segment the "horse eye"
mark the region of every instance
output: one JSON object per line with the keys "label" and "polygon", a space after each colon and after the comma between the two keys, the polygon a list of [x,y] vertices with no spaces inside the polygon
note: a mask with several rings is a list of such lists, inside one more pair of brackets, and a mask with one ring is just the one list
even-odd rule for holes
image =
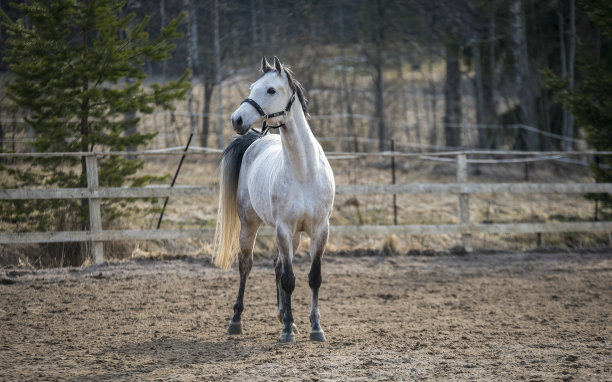
{"label": "horse eye", "polygon": [[267,91],[268,94],[272,95],[276,93],[276,90],[274,88],[270,87]]}

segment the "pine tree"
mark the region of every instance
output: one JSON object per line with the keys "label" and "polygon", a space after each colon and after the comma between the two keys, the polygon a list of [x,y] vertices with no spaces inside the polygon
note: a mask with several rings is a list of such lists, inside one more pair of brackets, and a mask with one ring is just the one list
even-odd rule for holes
{"label": "pine tree", "polygon": [[[120,151],[149,142],[155,135],[136,132],[137,118],[123,118],[127,113],[151,113],[158,107],[171,110],[173,101],[184,98],[189,86],[186,71],[177,81],[164,84],[143,85],[146,77],[143,67],[145,60],[155,61],[168,59],[175,46],[172,41],[182,36],[178,28],[184,17],[183,13],[163,28],[157,37],[151,38],[145,30],[150,17],[138,21],[133,13],[127,14],[124,10],[126,2],[114,0],[35,0],[20,4],[12,4],[24,17],[13,22],[1,9],[2,22],[7,32],[5,59],[13,78],[7,85],[7,96],[21,111],[24,119],[34,132],[33,150],[40,152],[69,152]],[[33,165],[28,171],[3,168],[9,176],[3,178],[3,186],[40,185],[66,187],[86,187],[85,157],[79,158],[57,157],[32,160]],[[81,224],[86,221],[87,209],[63,202],[38,201],[26,201],[2,206],[4,218],[18,221],[20,216],[34,217],[41,229],[57,223],[58,215]],[[99,163],[100,186],[141,185],[150,179],[136,176],[144,162],[136,159],[114,156]],[[113,201],[106,201],[107,219],[117,215],[121,209],[112,207]]]}
{"label": "pine tree", "polygon": [[[612,151],[612,56],[609,51],[612,46],[612,5],[609,1],[601,0],[584,0],[584,4],[591,19],[598,27],[605,40],[606,52],[594,61],[581,55],[578,69],[583,77],[583,80],[569,100],[579,125],[585,128],[587,140],[592,147],[599,151]],[[592,168],[597,182],[612,183],[612,156],[602,156],[595,159]],[[609,193],[589,196],[593,199],[602,201],[604,208],[612,209],[612,197]],[[597,46],[596,51],[602,48]]]}
{"label": "pine tree", "polygon": [[[549,80],[548,84],[557,93],[557,97],[569,108],[576,119],[576,123],[586,134],[586,140],[592,148],[598,151],[612,151],[612,3],[607,0],[584,0],[579,3],[586,9],[590,21],[594,23],[602,37],[601,39],[594,39],[599,46],[594,46],[587,40],[578,55],[576,69],[580,78],[574,89],[570,88],[567,79],[554,78],[548,71]],[[612,183],[612,156],[597,156],[591,165],[596,181],[602,183]],[[589,199],[601,201],[606,209],[612,208],[612,196],[608,194],[588,194]]]}

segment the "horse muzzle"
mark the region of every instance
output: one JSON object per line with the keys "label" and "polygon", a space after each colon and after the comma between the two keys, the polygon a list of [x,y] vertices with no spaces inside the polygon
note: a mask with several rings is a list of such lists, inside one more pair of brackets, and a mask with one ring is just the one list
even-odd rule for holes
{"label": "horse muzzle", "polygon": [[239,113],[234,113],[231,117],[231,122],[235,132],[240,135],[244,135],[250,128],[250,124],[245,123],[243,116]]}

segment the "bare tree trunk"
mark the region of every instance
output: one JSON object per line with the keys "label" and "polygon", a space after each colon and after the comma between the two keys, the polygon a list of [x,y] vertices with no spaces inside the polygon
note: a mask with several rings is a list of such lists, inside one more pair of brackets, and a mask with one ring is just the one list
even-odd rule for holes
{"label": "bare tree trunk", "polygon": [[382,51],[384,38],[383,34],[384,12],[384,3],[380,0],[376,0],[376,33],[375,40],[376,44],[375,81],[375,112],[378,131],[378,147],[380,151],[385,151],[386,149],[387,134],[385,122],[384,103],[384,89],[383,68],[384,64]]}
{"label": "bare tree trunk", "polygon": [[260,61],[263,54],[261,47],[262,42],[258,39],[257,28],[257,8],[256,4],[255,4],[257,0],[251,0],[250,4],[251,22],[251,35],[252,39],[251,44],[252,44],[251,48],[253,53],[253,68],[258,68],[258,64]]}
{"label": "bare tree trunk", "polygon": [[559,24],[559,48],[561,51],[561,76],[563,77],[567,76],[567,54],[565,50],[565,19],[561,10],[561,0],[555,1],[555,6],[557,13],[557,21]]}
{"label": "bare tree trunk", "polygon": [[602,44],[601,33],[599,29],[600,28],[595,28],[596,37],[596,41],[595,43],[596,47],[595,58],[597,63],[600,63],[601,61]]}
{"label": "bare tree trunk", "polygon": [[[125,131],[124,136],[128,137],[136,133],[137,133],[137,124],[133,124]],[[135,120],[137,118],[135,110],[125,113],[123,117],[125,121]],[[126,151],[134,152],[137,151],[137,146],[130,145],[126,147]],[[125,80],[127,84],[133,84],[135,79],[129,78]],[[136,156],[128,156],[127,159],[136,159]]]}
{"label": "bare tree trunk", "polygon": [[215,81],[217,89],[217,103],[218,125],[218,147],[222,149],[225,145],[223,133],[223,112],[221,76],[220,40],[219,31],[219,5],[218,0],[214,0],[214,39],[215,61]]}
{"label": "bare tree trunk", "polygon": [[198,38],[197,15],[196,6],[197,2],[191,1],[189,9],[190,15],[189,19],[191,28],[191,49],[193,50],[192,55],[192,60],[194,75],[198,72],[200,68],[200,59]]}
{"label": "bare tree trunk", "polygon": [[484,97],[487,114],[491,116],[490,123],[496,126],[491,131],[491,148],[496,149],[502,148],[503,140],[503,131],[497,126],[499,121],[497,110],[496,94],[495,93],[498,88],[496,54],[495,44],[496,42],[496,32],[495,13],[492,11],[489,19],[489,30],[488,34],[489,42],[489,70],[490,72],[485,83],[485,89],[488,95]]}
{"label": "bare tree trunk", "polygon": [[408,119],[408,111],[407,98],[403,75],[403,63],[400,49],[396,49],[396,59],[398,82],[398,88],[399,96],[401,103],[401,120],[405,130],[406,138],[409,142],[411,133],[410,125]]}
{"label": "bare tree trunk", "polygon": [[[570,32],[568,65],[569,85],[570,92],[574,89],[575,77],[575,58],[576,36],[575,6],[575,0],[570,0]],[[569,151],[573,149],[573,144],[571,140],[568,140],[574,138],[574,116],[570,113],[568,113],[567,130],[565,136],[569,139],[564,141],[564,151]]]}
{"label": "bare tree trunk", "polygon": [[[12,153],[17,151],[16,142],[18,128],[16,120],[17,119],[17,115],[15,110],[13,109],[11,117],[12,121],[11,126],[11,139],[12,143],[11,145],[11,149]],[[33,152],[33,148],[31,145],[27,145],[29,146],[28,148],[30,152]],[[33,142],[33,136],[27,136],[32,139],[27,142]],[[33,131],[30,126],[27,127],[30,127],[29,132],[29,133],[33,133]]]}
{"label": "bare tree trunk", "polygon": [[169,133],[168,126],[170,125],[168,121],[169,120],[169,116],[167,111],[164,111],[162,117],[163,135],[164,133],[163,141],[164,139],[164,148],[166,148],[170,147],[169,142]]}
{"label": "bare tree trunk", "polygon": [[337,4],[340,35],[341,70],[342,92],[345,111],[347,115],[346,120],[346,127],[347,137],[353,137],[352,145],[349,141],[349,151],[358,152],[358,144],[356,138],[356,134],[350,95],[347,77],[347,73],[345,49],[346,43],[344,25],[344,18],[343,7],[340,0]]}
{"label": "bare tree trunk", "polygon": [[[86,152],[90,151],[88,143],[90,134],[89,127],[90,99],[86,94],[88,93],[90,84],[86,77],[82,79],[82,86],[81,91],[84,96],[80,103],[80,129],[81,151]],[[87,25],[81,30],[82,36],[83,62],[87,62],[88,48],[89,31]],[[81,173],[79,185],[80,184],[82,188],[87,186],[87,173],[86,156],[81,156]],[[81,205],[82,211],[88,211],[89,200],[86,197],[81,200]],[[88,220],[86,216],[80,223],[83,230],[87,230],[88,224]],[[89,7],[88,3],[85,7]]]}
{"label": "bare tree trunk", "polygon": [[[567,75],[567,59],[565,39],[565,32],[564,25],[565,23],[561,8],[560,0],[556,0],[555,4],[557,17],[559,26],[558,27],[559,36],[560,54],[561,71],[561,75],[564,79]],[[564,137],[567,136],[568,131],[569,111],[563,106],[562,123],[562,134]],[[563,145],[565,151],[566,145],[564,140]]]}
{"label": "bare tree trunk", "polygon": [[5,132],[2,117],[1,110],[0,113],[0,152],[3,152],[4,148]]}
{"label": "bare tree trunk", "polygon": [[459,62],[459,52],[460,48],[458,43],[453,41],[445,43],[446,59],[446,76],[444,94],[445,92],[445,109],[444,124],[445,146],[457,147],[461,146],[461,127],[462,119],[461,96],[461,74]]}
{"label": "bare tree trunk", "polygon": [[[166,25],[165,14],[165,0],[160,0],[160,18],[161,26],[165,26]],[[163,60],[162,63],[161,76],[165,81],[167,69],[167,61],[169,60]]]}
{"label": "bare tree trunk", "polygon": [[205,83],[204,86],[203,96],[204,100],[203,111],[202,132],[200,136],[200,145],[203,147],[208,147],[208,140],[210,133],[210,114],[212,94],[214,89],[213,85],[209,83]]}
{"label": "bare tree trunk", "polygon": [[488,145],[487,142],[487,129],[483,126],[487,124],[485,113],[484,96],[484,76],[482,64],[482,60],[480,46],[480,39],[477,37],[473,46],[475,77],[476,105],[476,118],[478,137],[477,147],[481,149],[486,149]]}
{"label": "bare tree trunk", "polygon": [[[266,29],[267,25],[267,23],[263,22],[260,27],[260,49],[262,53],[264,56],[268,45]],[[259,0],[259,9],[264,9],[264,0]]]}
{"label": "bare tree trunk", "polygon": [[425,123],[424,125],[426,129],[425,133],[429,135],[427,137],[429,145],[433,145],[431,133],[433,129],[433,119],[431,116],[431,108],[429,100],[428,87],[424,86],[421,88],[421,92],[423,100],[423,104],[425,116]]}
{"label": "bare tree trunk", "polygon": [[[421,143],[421,128],[420,109],[417,96],[418,92],[418,87],[417,82],[414,78],[414,71],[411,71],[410,76],[410,85],[412,96],[413,106],[415,118],[415,123],[414,127],[415,131],[415,143],[418,145]],[[417,145],[416,150],[420,152],[420,147]]]}
{"label": "bare tree trunk", "polygon": [[537,123],[530,71],[527,49],[525,17],[522,0],[512,0],[510,3],[510,18],[511,22],[510,37],[510,45],[514,60],[515,74],[515,85],[518,98],[520,101],[520,122],[530,129],[525,128],[519,129],[518,140],[515,146],[519,149],[524,149],[532,151],[540,149],[540,141],[538,132],[528,130],[537,127]]}
{"label": "bare tree trunk", "polygon": [[[194,16],[193,7],[190,0],[185,0],[185,8],[189,11],[186,13],[187,31],[187,40],[189,43],[188,47],[187,62],[187,68],[189,71],[189,81],[193,83],[194,65],[194,56],[193,31],[192,24],[193,26]],[[195,120],[193,114],[193,92],[192,87],[190,87],[187,96],[187,105],[190,124],[190,134],[194,132],[195,128]]]}
{"label": "bare tree trunk", "polygon": [[428,72],[428,77],[429,89],[431,100],[431,125],[429,135],[429,141],[432,146],[438,145],[437,115],[437,91],[435,85],[435,81],[433,67],[433,55],[430,47],[429,51]]}

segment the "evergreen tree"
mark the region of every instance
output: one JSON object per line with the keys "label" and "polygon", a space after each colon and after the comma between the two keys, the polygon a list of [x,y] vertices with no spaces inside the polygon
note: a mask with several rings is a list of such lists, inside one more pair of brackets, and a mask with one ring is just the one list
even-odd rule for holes
{"label": "evergreen tree", "polygon": [[[23,17],[13,22],[1,9],[2,23],[7,32],[5,60],[13,76],[7,87],[7,94],[10,100],[20,108],[24,119],[34,132],[33,149],[38,152],[70,152],[119,151],[149,142],[155,135],[136,132],[137,118],[123,118],[138,113],[152,113],[156,107],[171,109],[173,101],[185,97],[189,85],[186,72],[175,82],[144,86],[145,74],[143,68],[145,60],[167,60],[175,46],[172,41],[182,36],[178,29],[184,14],[174,19],[153,38],[145,31],[150,17],[137,20],[134,14],[125,12],[125,1],[109,0],[34,0],[23,4],[13,4]],[[32,160],[34,165],[28,171],[3,169],[9,176],[3,178],[2,187],[45,184],[66,187],[86,187],[85,157],[79,158],[56,157]],[[17,220],[26,215],[43,229],[51,224],[58,225],[59,216],[81,225],[86,221],[86,202],[79,207],[65,202],[39,201],[26,201],[2,206],[4,218]],[[136,159],[112,156],[99,163],[100,186],[140,185],[151,179],[136,176],[143,163]],[[112,201],[106,201],[106,219],[116,216],[120,210],[112,207]]]}
{"label": "evergreen tree", "polygon": [[[607,0],[584,0],[580,2],[587,11],[590,21],[594,23],[602,38],[585,39],[584,44],[578,56],[576,69],[580,80],[576,85],[574,89],[570,89],[567,79],[555,78],[548,72],[549,80],[548,84],[557,93],[557,97],[569,108],[576,119],[576,123],[586,134],[586,141],[597,151],[612,151],[612,3]],[[597,156],[591,165],[596,181],[604,183],[612,183],[612,156]],[[604,208],[612,208],[612,196],[608,194],[593,194],[588,196],[590,199],[602,201]]]}

